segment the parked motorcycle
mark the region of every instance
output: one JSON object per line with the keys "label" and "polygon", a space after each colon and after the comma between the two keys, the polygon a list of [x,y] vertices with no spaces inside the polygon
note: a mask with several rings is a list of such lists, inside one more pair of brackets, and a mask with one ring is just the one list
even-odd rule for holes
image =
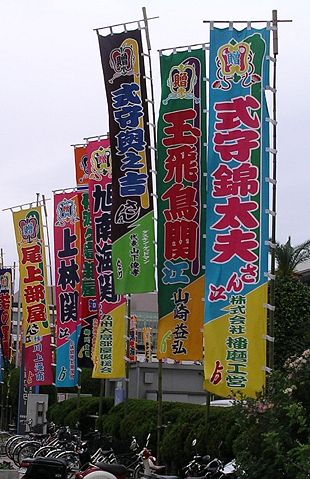
{"label": "parked motorcycle", "polygon": [[66,461],[61,459],[49,458],[41,457],[43,458],[36,458],[30,461],[28,465],[27,469],[22,479],[68,479],[69,470]]}
{"label": "parked motorcycle", "polygon": [[80,471],[75,474],[75,479],[123,479],[127,478],[138,479],[144,474],[145,468],[145,464],[147,464],[148,470],[155,473],[163,468],[156,465],[156,460],[147,448],[150,437],[150,433],[147,438],[146,444],[142,450],[138,452],[139,447],[134,436],[130,448],[134,455],[132,459],[128,461],[126,467],[122,464],[109,464],[103,461],[94,463],[90,462],[89,466],[85,469]]}

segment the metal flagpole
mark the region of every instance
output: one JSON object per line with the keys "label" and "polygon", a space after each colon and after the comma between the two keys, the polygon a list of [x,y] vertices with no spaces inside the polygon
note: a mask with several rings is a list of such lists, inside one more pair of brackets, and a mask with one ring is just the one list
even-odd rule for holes
{"label": "metal flagpole", "polygon": [[[13,319],[13,303],[14,299],[15,279],[16,263],[14,262],[13,264],[11,282],[11,299],[12,303],[11,312],[11,324],[10,345],[10,365],[12,361],[13,349],[12,335]],[[9,396],[10,392],[11,376],[11,369],[9,369],[8,374],[7,388],[6,401],[5,425],[5,426],[8,430],[9,423],[10,421],[9,414]]]}
{"label": "metal flagpole", "polygon": [[129,360],[130,352],[130,327],[131,305],[131,294],[128,294],[127,297],[126,319],[127,320],[126,329],[126,374],[125,383],[126,403],[129,398],[129,386],[130,364],[130,358]]}
{"label": "metal flagpole", "polygon": [[271,153],[273,157],[272,166],[272,211],[271,222],[272,226],[271,230],[271,266],[270,293],[269,326],[268,336],[269,338],[268,359],[268,365],[271,370],[274,368],[274,335],[275,289],[275,257],[276,235],[276,221],[277,191],[276,187],[277,179],[277,98],[276,94],[277,66],[278,44],[278,27],[277,10],[273,10],[272,13],[273,37],[273,80],[272,89],[273,107],[272,130],[272,144]]}
{"label": "metal flagpole", "polygon": [[[149,65],[151,97],[150,103],[151,103],[152,118],[152,122],[150,122],[153,132],[153,153],[154,151],[153,160],[153,166],[152,168],[155,175],[156,169],[157,148],[156,125],[154,93],[152,77],[151,49],[147,15],[145,6],[142,9],[145,28],[146,39],[148,52],[148,55],[146,55],[149,61]],[[156,438],[157,446],[157,452],[156,450],[157,461],[160,462],[160,447],[162,427],[162,413],[163,391],[163,364],[161,358],[158,361],[158,374],[157,397],[157,440]],[[154,218],[155,223],[157,218]]]}

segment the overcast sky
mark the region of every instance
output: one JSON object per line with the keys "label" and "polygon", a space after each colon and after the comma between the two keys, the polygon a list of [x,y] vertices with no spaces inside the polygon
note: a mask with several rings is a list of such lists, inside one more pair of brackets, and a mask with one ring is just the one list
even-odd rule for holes
{"label": "overcast sky", "polygon": [[[80,143],[84,137],[106,133],[108,129],[108,117],[99,51],[95,28],[142,18],[142,6],[146,6],[148,15],[161,17],[150,22],[153,70],[157,108],[159,104],[159,66],[158,49],[209,41],[209,30],[202,20],[271,19],[271,9],[278,9],[278,19],[292,19],[293,23],[281,24],[279,28],[278,83],[278,197],[277,238],[283,243],[290,234],[294,245],[310,238],[309,202],[310,198],[309,157],[307,143],[309,132],[309,80],[310,76],[309,29],[310,0],[233,0],[210,1],[206,0],[112,0],[0,0],[0,132],[1,136],[0,205],[0,248],[3,248],[5,265],[12,265],[17,258],[12,216],[9,211],[1,212],[5,208],[34,201],[38,192],[52,199],[52,190],[75,186],[75,176],[72,144]],[[47,203],[50,223],[52,219],[52,200]]]}

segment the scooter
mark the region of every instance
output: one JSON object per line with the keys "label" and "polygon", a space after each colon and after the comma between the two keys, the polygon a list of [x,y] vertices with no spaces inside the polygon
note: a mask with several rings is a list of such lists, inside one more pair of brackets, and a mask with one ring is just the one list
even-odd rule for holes
{"label": "scooter", "polygon": [[[151,474],[163,469],[164,466],[156,466],[156,460],[147,448],[150,438],[150,434],[149,434],[144,448],[137,455],[134,468],[130,467],[130,468],[120,464],[109,464],[105,462],[100,462],[90,463],[86,469],[75,473],[75,479],[123,479],[131,477],[134,479],[138,479],[144,474],[146,466],[150,474]],[[130,449],[134,451],[139,447],[134,436],[130,448]]]}

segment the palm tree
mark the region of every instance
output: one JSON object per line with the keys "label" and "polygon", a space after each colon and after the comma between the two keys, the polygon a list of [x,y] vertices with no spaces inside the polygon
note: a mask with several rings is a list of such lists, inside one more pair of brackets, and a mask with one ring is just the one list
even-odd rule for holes
{"label": "palm tree", "polygon": [[296,267],[301,263],[309,259],[310,259],[310,240],[306,241],[303,243],[294,247],[291,244],[291,238],[289,235],[288,240],[285,244],[276,243],[275,251],[275,255],[277,266],[276,275],[280,277],[288,277],[293,276],[296,272]]}

